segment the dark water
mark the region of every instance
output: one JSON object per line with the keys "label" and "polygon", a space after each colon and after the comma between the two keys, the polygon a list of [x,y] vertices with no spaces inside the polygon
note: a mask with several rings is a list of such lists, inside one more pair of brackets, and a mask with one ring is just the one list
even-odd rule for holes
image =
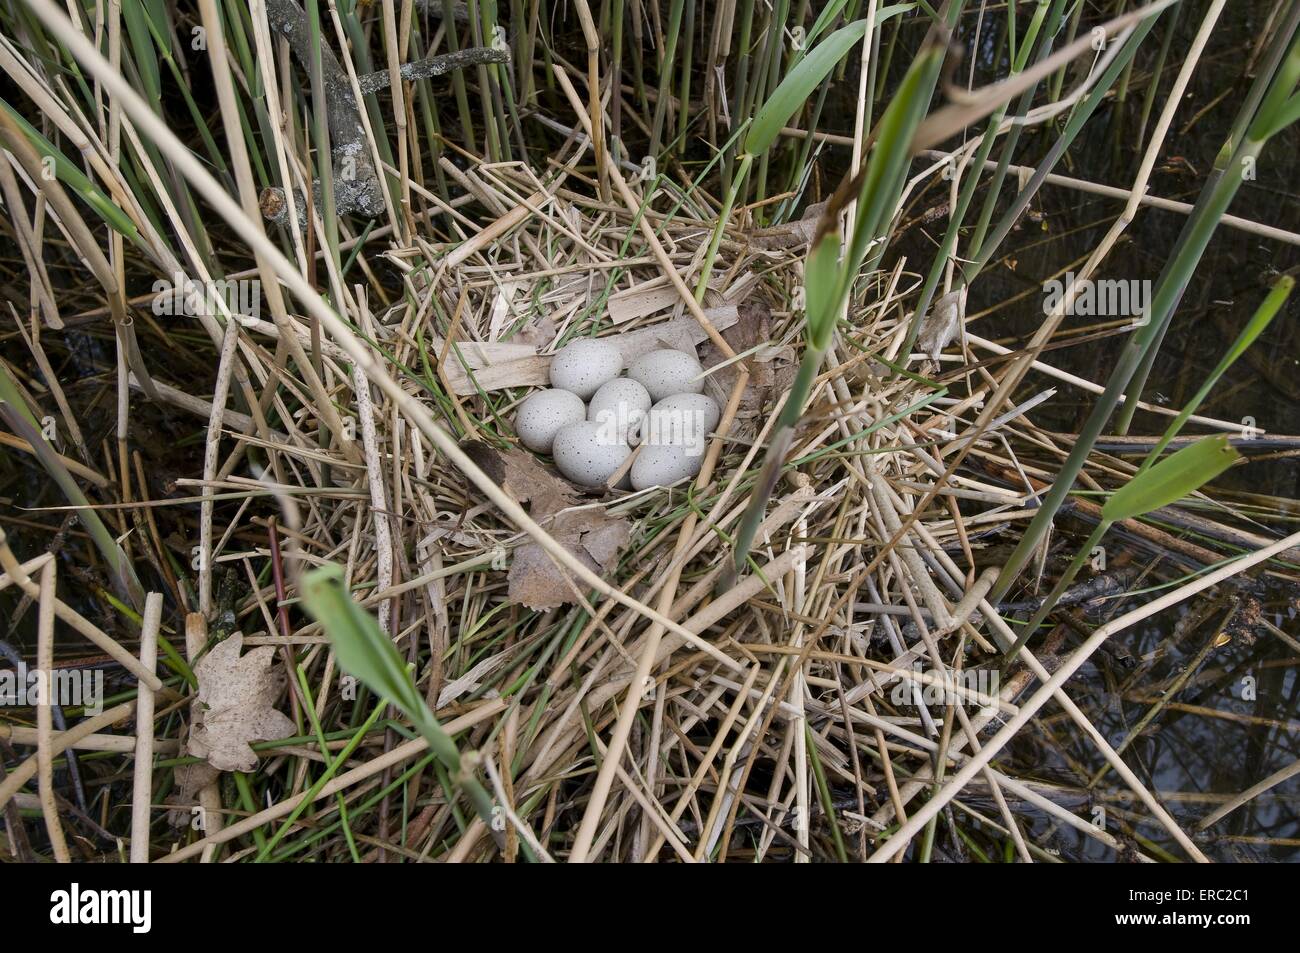
{"label": "dark water", "polygon": [[[1156,698],[1214,642],[1185,687],[1168,701],[1266,721],[1253,723],[1166,708],[1125,752],[1125,760],[1186,829],[1218,805],[1194,801],[1195,795],[1237,793],[1300,758],[1298,654],[1260,625],[1241,624],[1246,608],[1239,594],[1220,592],[1221,604],[1201,618],[1202,601],[1192,600],[1116,637],[1112,655],[1098,654],[1072,683],[1071,694],[1113,745],[1122,743]],[[1220,226],[1177,312],[1143,397],[1177,409],[1191,397],[1263,300],[1276,276],[1300,264],[1300,248]],[[1192,202],[1245,96],[1248,81],[1241,74],[1270,3],[1229,3],[1171,128],[1149,194]],[[1022,292],[1096,248],[1123,204],[1047,184],[1033,202],[1035,222],[1026,221],[1001,250],[1011,261],[988,269],[973,286],[968,312],[976,312]],[[1300,294],[1294,296],[1261,339],[1225,376],[1199,412],[1226,421],[1252,421],[1272,434],[1300,434]],[[1300,859],[1300,778],[1290,779],[1213,826],[1201,849],[1217,860],[1288,861]],[[1103,105],[1056,172],[1126,188],[1136,174],[1142,88],[1124,103]],[[1252,463],[1229,471],[1214,484],[1224,502],[1260,504],[1255,524],[1242,524],[1223,511],[1204,515],[1272,537],[1295,531],[1298,464],[1296,457]],[[1257,166],[1257,178],[1244,183],[1229,212],[1284,229],[1300,231],[1300,136],[1293,127],[1270,142]],[[1054,739],[1030,739],[1015,751],[1019,771],[1045,781],[1080,789],[1103,762],[1064,715],[1047,720]],[[1096,277],[1155,281],[1187,218],[1179,214],[1149,209],[1141,211]],[[1019,399],[1056,385],[1057,397],[1033,411],[1036,424],[1063,432],[1076,432],[1092,405],[1092,394],[1031,373]],[[974,332],[1014,347],[1042,322],[1042,295],[1033,294],[974,325]],[[1045,361],[1103,385],[1123,339],[1118,337],[1052,352]],[[1300,624],[1288,609],[1298,589],[1275,581],[1255,593],[1267,618],[1294,638],[1300,638]],[[1206,6],[1186,4],[1147,135]],[[1096,785],[1097,798],[1080,812],[1090,818],[1095,805],[1106,805],[1108,831],[1118,834],[1128,823],[1116,818],[1134,803],[1106,796],[1127,791],[1112,773]],[[1110,861],[1113,851],[1067,828],[1055,838],[1063,855]],[[1027,136],[1017,161],[1031,166],[1045,149],[1049,132]],[[1182,857],[1171,838],[1154,822],[1142,821],[1138,834]],[[1168,419],[1139,411],[1132,433],[1160,434]],[[1148,586],[1183,572],[1166,560],[1155,562]],[[1150,70],[1161,33],[1158,27],[1136,71]],[[1135,679],[1129,658],[1139,662],[1160,648],[1160,657]],[[1106,613],[1118,613],[1152,597],[1109,602]],[[1082,327],[1105,318],[1074,317],[1064,327]],[[1048,828],[1047,816],[1030,812],[1036,832]],[[1153,563],[1150,551],[1131,553],[1139,567]],[[1232,608],[1241,609],[1225,637],[1219,635]],[[1106,541],[1111,550],[1124,542],[1113,534]],[[1277,499],[1243,498],[1230,491]]]}

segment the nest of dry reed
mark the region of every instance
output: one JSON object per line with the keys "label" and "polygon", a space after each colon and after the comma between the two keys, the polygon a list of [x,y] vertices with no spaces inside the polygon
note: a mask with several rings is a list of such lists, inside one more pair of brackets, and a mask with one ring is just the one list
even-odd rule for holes
{"label": "nest of dry reed", "polygon": [[[851,325],[831,352],[762,525],[748,575],[715,595],[733,530],[749,501],[764,441],[799,360],[801,263],[808,222],[755,233],[728,231],[711,286],[697,306],[675,286],[700,263],[711,231],[708,199],[668,188],[641,198],[670,215],[602,202],[574,186],[571,166],[543,180],[519,165],[447,168],[497,218],[447,255],[417,238],[380,256],[403,280],[387,304],[349,297],[344,315],[403,391],[430,411],[488,477],[605,586],[595,591],[483,494],[335,344],[312,337],[308,321],[292,322],[352,443],[330,441],[306,394],[287,434],[233,408],[223,391],[276,368],[283,325],[248,314],[236,326],[247,378],[225,350],[214,397],[154,372],[160,400],[218,425],[207,445],[207,476],[172,481],[173,499],[201,502],[193,581],[170,571],[183,541],[159,536],[153,509],[124,509],[121,526],[141,529],[131,547],[170,579],[173,599],[190,610],[184,630],[196,683],[251,685],[215,744],[195,744],[204,720],[181,679],[162,726],[153,783],[175,829],[154,822],[154,844],[178,857],[250,854],[247,831],[274,831],[301,797],[322,750],[300,731],[312,707],[333,752],[376,700],[338,669],[321,628],[295,607],[301,568],[337,561],[362,606],[374,612],[411,668],[419,692],[491,776],[508,824],[464,823],[451,784],[388,710],[335,768],[338,802],[315,800],[309,828],[289,826],[274,857],[477,856],[487,850],[564,857],[581,835],[589,858],[825,857],[863,851],[928,784],[936,744],[960,746],[939,707],[912,704],[937,675],[917,671],[927,648],[957,667],[991,645],[970,624],[970,600],[951,615],[979,558],[960,504],[1022,509],[1026,493],[968,478],[942,485],[946,505],[910,525],[905,544],[876,555],[936,483],[960,405],[924,377],[889,370],[908,329],[906,299],[916,280],[900,268],[862,282]],[[633,355],[662,345],[694,350],[710,373],[706,386],[725,411],[699,480],[641,492],[584,493],[516,443],[510,424],[514,406],[546,379],[550,353],[566,339],[596,332]],[[975,733],[1016,709],[991,694],[958,686]],[[227,772],[249,770],[254,790],[273,791],[272,807],[254,811]],[[993,434],[980,441],[980,454],[1008,468],[1019,466]],[[596,780],[612,743],[624,750],[611,782]],[[266,709],[291,713],[270,739]],[[236,646],[218,666],[203,663],[227,640]],[[1008,819],[969,810],[995,830]],[[137,494],[151,490],[137,456]],[[648,617],[647,606],[677,625],[669,629]]]}

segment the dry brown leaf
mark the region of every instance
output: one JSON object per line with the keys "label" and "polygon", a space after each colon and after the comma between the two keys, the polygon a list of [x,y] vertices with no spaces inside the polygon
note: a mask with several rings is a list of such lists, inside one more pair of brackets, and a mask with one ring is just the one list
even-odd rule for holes
{"label": "dry brown leaf", "polygon": [[819,220],[828,203],[824,201],[807,207],[801,219],[766,228],[755,230],[750,237],[754,247],[766,250],[774,250],[796,248],[810,243],[815,235]]}
{"label": "dry brown leaf", "polygon": [[963,323],[966,301],[966,285],[959,289],[944,295],[937,299],[923,320],[918,334],[917,343],[918,349],[936,361],[940,353],[957,335]]}
{"label": "dry brown leaf", "polygon": [[[474,462],[518,502],[528,505],[529,515],[578,559],[594,572],[603,575],[611,571],[630,538],[631,527],[627,520],[610,516],[598,508],[566,509],[576,503],[577,493],[570,484],[553,474],[529,453],[515,449],[502,452],[478,440],[461,445]],[[577,601],[571,579],[539,545],[530,542],[520,546],[514,551],[508,576],[508,597],[514,602],[540,611]]]}
{"label": "dry brown leaf", "polygon": [[575,491],[571,485],[547,469],[531,453],[518,449],[512,449],[502,452],[480,441],[468,441],[461,446],[476,464],[517,502],[529,504],[529,514],[537,522],[575,503],[577,498]]}
{"label": "dry brown leaf", "polygon": [[[736,353],[740,354],[771,341],[771,319],[769,306],[758,298],[737,306],[738,319],[736,323],[722,332],[722,336]],[[773,382],[774,370],[770,357],[760,351],[741,360],[749,374],[739,413],[743,418],[761,414]],[[722,408],[726,405],[739,372],[737,364],[732,364],[712,372],[706,380],[706,390]],[[716,345],[709,341],[702,348],[701,362],[707,369],[723,362],[726,358]]]}
{"label": "dry brown leaf", "polygon": [[[604,575],[613,570],[619,555],[630,539],[630,525],[625,519],[612,517],[598,509],[583,509],[560,513],[548,528],[551,535],[592,571]],[[510,600],[536,610],[543,610],[578,601],[574,586],[580,593],[585,587],[564,570],[537,544],[529,542],[515,551],[508,577],[508,596]]]}
{"label": "dry brown leaf", "polygon": [[291,736],[296,729],[292,721],[273,707],[283,686],[283,677],[272,665],[275,647],[261,646],[241,656],[242,634],[235,633],[214,647],[193,669],[199,683],[195,722],[188,744],[189,754],[205,759],[211,766],[220,770],[252,771],[257,765],[257,755],[248,744],[253,741],[275,740]]}
{"label": "dry brown leaf", "polygon": [[629,528],[626,521],[605,516],[605,522],[584,532],[581,537],[581,543],[587,554],[602,568],[609,568],[616,564],[617,557],[629,541]]}
{"label": "dry brown leaf", "polygon": [[555,338],[557,331],[557,326],[548,313],[535,318],[525,327],[513,336],[512,342],[521,342],[536,348],[543,348]]}
{"label": "dry brown leaf", "polygon": [[198,806],[198,793],[220,777],[221,772],[205,761],[177,766],[174,770],[176,789],[166,802],[174,809],[168,811],[167,818],[172,827],[181,828],[190,826],[193,820],[193,808]]}

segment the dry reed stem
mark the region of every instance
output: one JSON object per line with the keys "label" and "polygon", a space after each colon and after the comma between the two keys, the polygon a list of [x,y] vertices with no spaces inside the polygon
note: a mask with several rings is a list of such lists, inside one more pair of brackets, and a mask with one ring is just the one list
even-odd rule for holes
{"label": "dry reed stem", "polygon": [[56,597],[56,568],[53,561],[46,561],[40,568],[38,600],[38,645],[37,666],[44,679],[37,708],[37,754],[39,797],[52,851],[57,863],[69,863],[71,859],[60,819],[53,786],[52,710],[54,686],[53,646],[54,642],[54,601]]}
{"label": "dry reed stem", "polygon": [[[147,863],[149,858],[150,833],[150,806],[152,789],[154,745],[153,726],[155,703],[154,693],[146,686],[142,685],[137,696],[135,758],[133,781],[130,863]],[[157,646],[163,608],[162,593],[150,592],[146,598],[140,647],[140,662],[147,670],[153,670],[157,661]]]}

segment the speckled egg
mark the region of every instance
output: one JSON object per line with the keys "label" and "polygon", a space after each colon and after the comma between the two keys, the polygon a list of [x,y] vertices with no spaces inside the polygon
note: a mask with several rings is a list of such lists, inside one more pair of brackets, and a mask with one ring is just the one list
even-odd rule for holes
{"label": "speckled egg", "polygon": [[720,416],[717,404],[707,395],[695,393],[679,393],[667,397],[655,403],[646,416],[641,432],[641,442],[657,445],[681,444],[701,454],[707,442],[708,435],[716,429]]}
{"label": "speckled egg", "polygon": [[583,487],[600,488],[626,460],[632,451],[625,440],[611,434],[609,428],[593,421],[583,421],[565,426],[555,435],[552,452],[557,467],[566,478]]}
{"label": "speckled egg", "polygon": [[586,409],[580,397],[566,390],[548,389],[530,395],[520,406],[516,416],[515,429],[524,445],[534,452],[551,454],[554,437],[562,427],[586,419]]}
{"label": "speckled egg", "polygon": [[650,395],[644,386],[631,378],[616,378],[601,385],[588,404],[587,419],[605,425],[625,441],[640,433],[641,423],[652,403]]}
{"label": "speckled egg", "polygon": [[702,466],[704,455],[690,453],[687,447],[677,444],[646,445],[642,446],[630,470],[631,484],[636,491],[655,486],[666,486],[698,474]]}
{"label": "speckled egg", "polygon": [[681,351],[664,349],[649,352],[634,360],[628,370],[629,377],[644,385],[655,402],[675,394],[690,393],[700,393],[704,390],[703,369],[695,355]]}
{"label": "speckled egg", "polygon": [[550,381],[553,387],[571,392],[585,401],[591,398],[600,386],[617,377],[623,369],[622,353],[612,344],[606,341],[589,338],[580,338],[567,344],[554,355],[550,368]]}

